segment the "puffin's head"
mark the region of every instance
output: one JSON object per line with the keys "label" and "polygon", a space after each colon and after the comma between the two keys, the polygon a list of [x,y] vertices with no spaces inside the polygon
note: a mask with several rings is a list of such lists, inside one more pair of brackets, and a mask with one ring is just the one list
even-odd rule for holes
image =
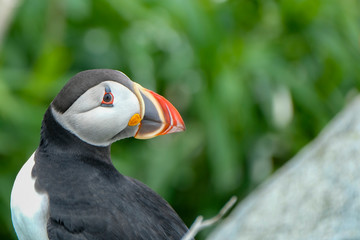
{"label": "puffin's head", "polygon": [[119,71],[107,69],[97,69],[84,71],[79,73],[69,80],[51,104],[51,109],[55,118],[61,125],[84,141],[90,144],[100,146],[106,146],[120,139],[134,136],[135,138],[146,139],[169,133],[184,131],[185,127],[184,123],[180,115],[173,105],[163,97],[149,90],[130,80],[126,75]]}

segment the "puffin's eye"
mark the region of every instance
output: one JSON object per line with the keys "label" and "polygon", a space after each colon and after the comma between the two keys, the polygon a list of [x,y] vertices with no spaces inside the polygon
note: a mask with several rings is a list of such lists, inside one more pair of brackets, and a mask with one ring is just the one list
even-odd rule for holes
{"label": "puffin's eye", "polygon": [[110,93],[106,93],[103,98],[103,102],[105,103],[109,103],[112,102],[113,98],[112,94]]}
{"label": "puffin's eye", "polygon": [[113,94],[112,94],[110,89],[107,87],[106,86],[104,97],[103,95],[103,99],[101,103],[101,106],[108,107],[112,107],[113,105],[114,98]]}

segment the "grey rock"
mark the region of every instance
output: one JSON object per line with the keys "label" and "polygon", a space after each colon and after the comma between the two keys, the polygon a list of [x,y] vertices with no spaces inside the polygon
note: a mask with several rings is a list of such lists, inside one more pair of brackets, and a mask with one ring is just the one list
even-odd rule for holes
{"label": "grey rock", "polygon": [[237,206],[226,220],[217,228],[213,231],[207,240],[224,240],[228,239],[251,240],[340,240],[347,240],[360,239],[360,97],[356,97],[322,132],[315,140],[304,148],[282,168]]}

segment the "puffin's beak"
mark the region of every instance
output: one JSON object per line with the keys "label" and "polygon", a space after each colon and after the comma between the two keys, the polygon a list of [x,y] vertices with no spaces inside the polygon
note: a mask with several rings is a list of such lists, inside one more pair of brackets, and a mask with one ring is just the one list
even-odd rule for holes
{"label": "puffin's beak", "polygon": [[185,125],[179,113],[176,109],[170,102],[160,95],[137,84],[134,87],[135,92],[138,97],[140,104],[141,111],[140,116],[141,118],[138,130],[134,137],[140,139],[147,139],[155,137],[159,135],[164,135],[169,133],[180,132],[185,130]]}

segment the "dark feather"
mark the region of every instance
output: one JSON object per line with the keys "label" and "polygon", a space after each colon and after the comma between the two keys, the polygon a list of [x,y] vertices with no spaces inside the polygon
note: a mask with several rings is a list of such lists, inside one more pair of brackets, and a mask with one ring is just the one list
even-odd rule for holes
{"label": "dark feather", "polygon": [[49,240],[98,240],[129,239],[133,240],[140,239],[174,239],[179,240],[187,232],[187,228],[180,218],[167,202],[144,184],[131,178],[124,176],[117,171],[111,162],[110,155],[110,147],[98,147],[87,144],[60,126],[53,117],[49,108],[45,115],[42,128],[41,143],[35,155],[35,166],[33,170],[33,175],[36,179],[36,189],[47,193],[49,197],[49,220],[47,226]]}

